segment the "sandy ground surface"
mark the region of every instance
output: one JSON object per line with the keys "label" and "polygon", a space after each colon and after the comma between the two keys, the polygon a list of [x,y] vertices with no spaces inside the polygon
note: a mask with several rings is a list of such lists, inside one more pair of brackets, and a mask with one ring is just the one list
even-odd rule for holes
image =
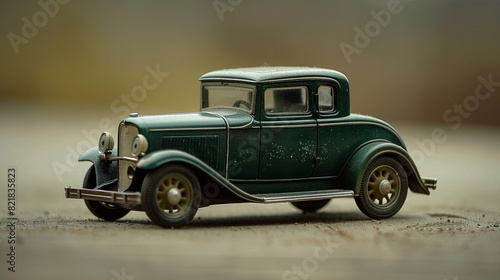
{"label": "sandy ground surface", "polygon": [[[70,171],[57,178],[52,166],[56,162],[65,163],[69,148],[74,150],[85,138],[83,130],[97,129],[100,117],[61,110],[34,107],[29,114],[21,114],[12,108],[1,108],[2,130],[1,146],[8,150],[1,160],[0,215],[1,219],[0,238],[0,279],[236,279],[498,279],[500,272],[500,187],[497,178],[500,168],[500,129],[496,127],[472,127],[465,125],[454,131],[448,124],[427,125],[395,124],[411,151],[425,154],[419,167],[423,175],[438,177],[438,189],[428,196],[409,193],[406,203],[400,213],[388,220],[374,221],[367,218],[359,211],[352,199],[333,200],[325,209],[315,214],[304,214],[287,204],[260,205],[250,204],[210,206],[199,211],[192,224],[182,229],[166,230],[153,225],[144,213],[135,212],[116,222],[104,222],[93,217],[81,201],[64,199],[63,186],[80,186],[88,163],[71,166]],[[16,241],[16,272],[10,272],[8,261],[10,231],[7,219],[7,169],[12,166],[17,168]],[[443,129],[447,139],[429,145],[432,131],[437,128]]]}

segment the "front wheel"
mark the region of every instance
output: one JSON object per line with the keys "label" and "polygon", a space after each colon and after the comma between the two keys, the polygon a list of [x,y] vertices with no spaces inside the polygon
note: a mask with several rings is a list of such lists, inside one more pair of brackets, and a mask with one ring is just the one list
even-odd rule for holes
{"label": "front wheel", "polygon": [[406,198],[408,189],[408,179],[405,171],[399,162],[392,158],[384,157],[373,160],[365,171],[362,180],[359,195],[355,197],[356,204],[363,213],[374,219],[381,219],[388,218],[396,214],[402,207]]}
{"label": "front wheel", "polygon": [[[113,221],[121,218],[128,214],[130,210],[122,208],[116,205],[104,202],[95,201],[89,200],[85,200],[85,204],[92,214],[99,218],[109,221]],[[87,172],[85,176],[83,184],[83,188],[88,189],[94,189],[96,186],[96,173],[93,165]]]}
{"label": "front wheel", "polygon": [[186,225],[193,219],[199,207],[201,199],[200,185],[194,173],[189,169],[181,165],[166,165],[159,168],[148,174],[143,182],[141,192],[143,208],[150,219],[156,224],[164,228],[179,227]]}

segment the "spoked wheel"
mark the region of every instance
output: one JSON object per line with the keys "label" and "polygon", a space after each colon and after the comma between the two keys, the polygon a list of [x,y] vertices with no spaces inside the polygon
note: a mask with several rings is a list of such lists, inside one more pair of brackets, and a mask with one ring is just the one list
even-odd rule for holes
{"label": "spoked wheel", "polygon": [[295,202],[291,202],[292,205],[298,209],[307,212],[315,212],[324,207],[330,202],[330,199],[326,199],[324,200],[307,201]]}
{"label": "spoked wheel", "polygon": [[147,175],[143,183],[141,192],[142,194],[142,202],[143,208],[150,219],[156,224],[164,228],[179,227],[186,225],[193,219],[199,207],[201,199],[199,182],[193,172],[189,169],[181,165],[168,165],[160,167]]}
{"label": "spoked wheel", "polygon": [[[103,202],[89,200],[85,200],[85,204],[92,214],[93,214],[97,217],[105,220],[110,221],[116,220],[123,217],[128,214],[131,210],[122,208],[114,204]],[[84,179],[83,184],[83,188],[88,189],[94,189],[96,186],[96,173],[93,165],[87,172]]]}
{"label": "spoked wheel", "polygon": [[406,198],[408,187],[408,183],[407,176],[405,171],[399,162],[392,158],[382,157],[374,160],[368,167],[364,173],[359,194],[355,199],[357,205],[362,212],[371,218],[378,219],[388,218],[396,214],[402,207]]}

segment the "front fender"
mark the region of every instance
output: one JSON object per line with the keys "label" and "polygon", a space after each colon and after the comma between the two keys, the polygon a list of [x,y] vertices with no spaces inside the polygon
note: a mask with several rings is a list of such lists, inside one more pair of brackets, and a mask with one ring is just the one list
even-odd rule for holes
{"label": "front fender", "polygon": [[363,174],[373,160],[381,156],[392,157],[401,163],[407,173],[409,187],[412,192],[430,195],[430,191],[423,181],[419,174],[417,167],[406,150],[399,146],[389,142],[372,142],[359,149],[351,158],[349,162],[344,169],[341,176],[340,185],[344,187],[354,190],[356,196],[357,194],[358,196],[361,185]]}
{"label": "front fender", "polygon": [[137,169],[145,171],[153,170],[163,165],[171,163],[180,163],[193,168],[195,172],[201,172],[209,176],[233,193],[243,199],[251,202],[264,203],[264,198],[255,196],[245,192],[227,180],[224,176],[196,157],[188,153],[177,150],[163,150],[161,151],[154,152],[145,156],[138,162]]}
{"label": "front fender", "polygon": [[[92,162],[96,172],[96,185],[98,189],[106,185],[113,183],[117,180],[117,162],[113,161],[109,162],[104,160],[104,155],[99,152],[97,146],[88,150],[80,155],[78,161],[87,161]],[[115,147],[112,152],[113,157],[117,155],[117,148]]]}

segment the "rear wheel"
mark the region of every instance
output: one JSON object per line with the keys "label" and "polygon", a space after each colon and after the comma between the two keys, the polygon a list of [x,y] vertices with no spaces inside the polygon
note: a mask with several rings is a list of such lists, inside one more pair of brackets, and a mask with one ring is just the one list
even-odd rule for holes
{"label": "rear wheel", "polygon": [[406,198],[408,189],[408,181],[406,172],[398,161],[392,158],[382,157],[372,161],[364,173],[360,188],[359,195],[355,197],[356,204],[363,213],[374,219],[379,219],[388,218],[396,214],[402,207]]}
{"label": "rear wheel", "polygon": [[[85,204],[92,214],[93,214],[97,217],[105,220],[110,221],[116,220],[123,217],[128,214],[130,210],[122,208],[116,205],[108,203],[96,201],[89,200],[85,200]],[[83,184],[83,188],[88,189],[94,189],[96,186],[96,173],[93,165],[87,172],[84,179]]]}
{"label": "rear wheel", "polygon": [[295,202],[291,202],[292,205],[298,209],[307,212],[315,212],[324,207],[330,202],[330,199],[326,199],[324,200],[307,201]]}
{"label": "rear wheel", "polygon": [[141,193],[142,197],[142,204],[145,211],[149,218],[156,224],[164,228],[179,227],[186,225],[193,219],[199,207],[201,199],[200,185],[196,176],[191,170],[181,165],[166,165],[159,168],[148,174],[143,182]]}

